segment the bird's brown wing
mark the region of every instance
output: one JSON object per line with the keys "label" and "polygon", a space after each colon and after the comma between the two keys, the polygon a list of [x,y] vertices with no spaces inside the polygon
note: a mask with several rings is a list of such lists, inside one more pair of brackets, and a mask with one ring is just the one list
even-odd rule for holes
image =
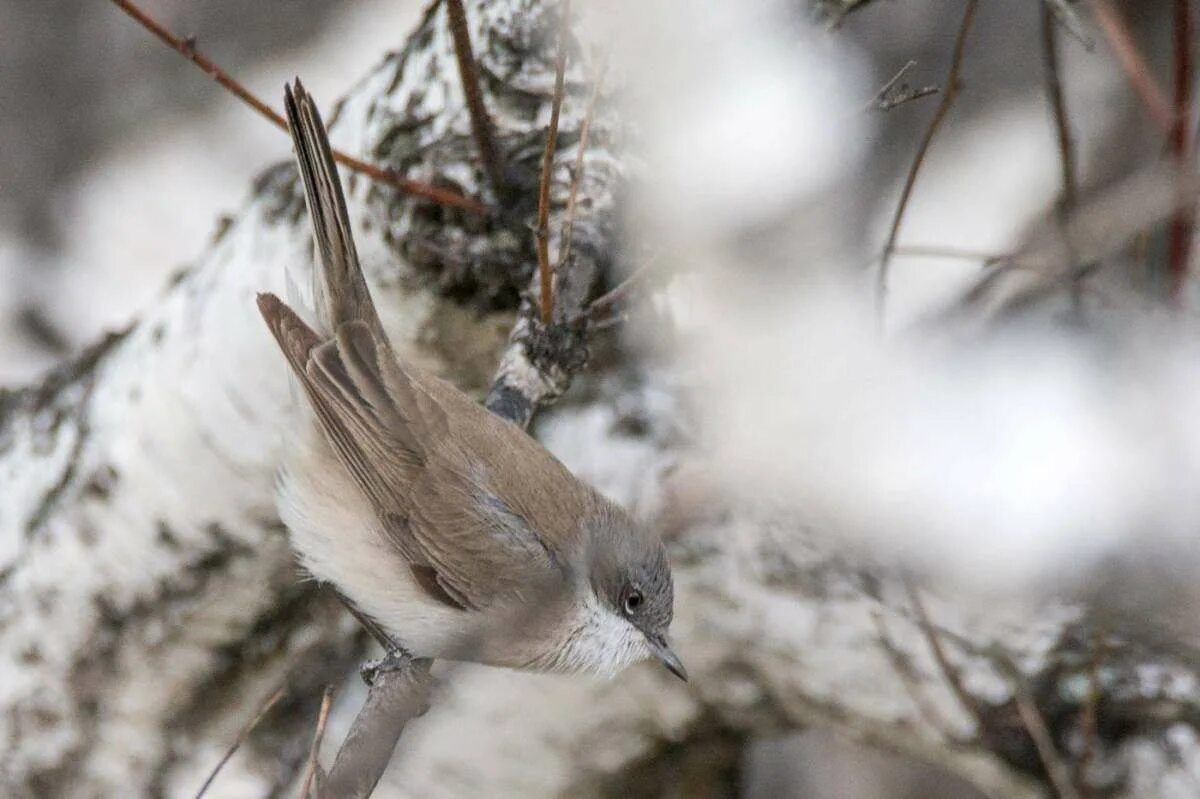
{"label": "bird's brown wing", "polygon": [[[437,587],[458,606],[474,609],[529,597],[564,577],[556,550],[507,489],[513,476],[498,474],[498,461],[514,459],[528,467],[531,457],[550,462],[552,478],[573,480],[552,457],[518,429],[493,416],[458,391],[442,384],[433,393],[427,388],[432,378],[401,367],[385,342],[378,341],[365,323],[342,324],[335,339],[313,349],[304,373],[319,420],[343,464],[371,502],[383,528],[404,557],[419,568],[430,569]],[[549,487],[532,485],[527,489],[533,493]]]}
{"label": "bird's brown wing", "polygon": [[493,416],[450,385],[400,366],[391,349],[373,304],[353,245],[344,198],[326,133],[314,103],[297,80],[284,99],[319,253],[314,286],[315,309],[325,331],[315,332],[274,295],[261,295],[259,306],[304,389],[321,428],[341,464],[372,505],[383,530],[431,597],[462,608],[480,608],[533,593],[562,579],[564,572],[552,541],[562,541],[562,530],[571,527],[544,497],[559,497],[564,507],[578,509],[573,492],[591,496],[563,467],[516,427]]}

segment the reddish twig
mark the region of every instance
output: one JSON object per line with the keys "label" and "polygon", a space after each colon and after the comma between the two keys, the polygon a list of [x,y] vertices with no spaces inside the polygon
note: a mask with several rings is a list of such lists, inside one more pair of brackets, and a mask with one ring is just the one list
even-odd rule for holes
{"label": "reddish twig", "polygon": [[1165,96],[1155,80],[1137,46],[1130,31],[1118,11],[1109,0],[1086,0],[1104,36],[1113,50],[1129,82],[1153,121],[1163,133],[1169,133],[1173,126],[1172,112]]}
{"label": "reddish twig", "polygon": [[1060,166],[1061,196],[1059,204],[1060,218],[1066,217],[1074,206],[1077,192],[1075,154],[1062,86],[1057,43],[1057,23],[1051,5],[1042,3],[1042,25],[1041,25],[1045,88],[1050,107],[1058,144]]}
{"label": "reddish twig", "polygon": [[569,259],[578,194],[584,172],[584,158],[588,145],[591,125],[602,84],[607,70],[607,52],[601,58],[581,126],[577,152],[572,171],[572,177],[565,214],[564,226],[559,245],[559,256],[557,262],[557,269],[562,269]]}
{"label": "reddish twig", "polygon": [[255,714],[239,732],[234,742],[219,761],[203,783],[196,795],[196,799],[202,799],[209,788],[222,769],[237,751],[256,726],[285,695],[286,687],[280,687],[266,699]]}
{"label": "reddish twig", "polygon": [[503,197],[508,187],[502,158],[495,140],[494,125],[485,105],[480,87],[479,71],[473,52],[465,9],[462,0],[447,0],[447,14],[462,86],[471,124],[472,133],[479,151],[480,158],[497,197]]}
{"label": "reddish twig", "polygon": [[[1194,27],[1190,0],[1174,0],[1174,119],[1169,138],[1169,149],[1179,169],[1189,170],[1191,161],[1189,148],[1192,138],[1189,130],[1192,107],[1192,46]],[[1180,303],[1188,270],[1193,230],[1195,206],[1189,202],[1177,210],[1170,223],[1168,233],[1168,272],[1170,280],[1170,296],[1173,302]]]}
{"label": "reddish twig", "polygon": [[[281,130],[287,133],[287,125],[282,116],[268,106],[196,48],[194,40],[181,38],[173,34],[130,0],[110,0],[119,8],[167,45],[181,54],[241,101]],[[453,191],[409,179],[392,170],[374,165],[336,150],[333,154],[336,160],[352,170],[363,174],[376,181],[390,185],[408,194],[426,199],[439,204],[458,207],[475,213],[484,214],[488,210],[479,202]]]}
{"label": "reddish twig", "polygon": [[539,184],[537,226],[535,232],[539,273],[539,305],[541,321],[545,324],[551,323],[553,309],[552,271],[549,254],[549,200],[552,169],[557,140],[559,120],[564,91],[566,52],[566,42],[569,28],[570,0],[563,0],[560,10],[560,23],[558,40],[554,91]]}
{"label": "reddish twig", "polygon": [[955,41],[952,59],[943,94],[918,149],[907,176],[884,247],[877,278],[876,306],[877,316],[881,331],[883,326],[887,287],[888,269],[906,209],[913,191],[918,174],[935,135],[958,93],[961,67],[965,50],[965,43],[977,9],[978,0],[967,0],[963,18]]}
{"label": "reddish twig", "polygon": [[324,691],[315,730],[299,795],[299,799],[308,799],[314,778],[319,769],[318,760],[319,752],[330,710],[332,694],[332,686],[327,686]]}

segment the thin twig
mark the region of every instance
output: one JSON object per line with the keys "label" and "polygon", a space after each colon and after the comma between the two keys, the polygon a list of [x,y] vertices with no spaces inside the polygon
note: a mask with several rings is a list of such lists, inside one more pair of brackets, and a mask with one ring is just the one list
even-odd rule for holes
{"label": "thin twig", "polygon": [[1080,714],[1080,724],[1082,743],[1078,761],[1078,773],[1080,785],[1086,783],[1086,771],[1097,751],[1097,744],[1099,737],[1099,726],[1098,709],[1101,692],[1099,671],[1101,660],[1104,654],[1104,641],[1098,636],[1094,636],[1093,641],[1094,653],[1088,665],[1088,690]]}
{"label": "thin twig", "polygon": [[584,159],[587,149],[592,121],[600,92],[606,73],[608,62],[607,50],[601,57],[593,83],[592,89],[581,125],[577,152],[572,171],[572,177],[565,214],[563,230],[560,240],[556,271],[564,268],[570,256],[571,245],[578,193],[584,172]]}
{"label": "thin twig", "polygon": [[[1174,121],[1169,138],[1169,149],[1180,170],[1190,169],[1190,145],[1192,138],[1189,130],[1192,107],[1192,43],[1194,28],[1190,0],[1174,0]],[[1170,223],[1168,235],[1168,272],[1170,280],[1170,298],[1176,304],[1180,303],[1189,265],[1195,207],[1191,202],[1177,210]]]}
{"label": "thin twig", "polygon": [[219,761],[203,783],[196,795],[196,799],[201,799],[205,794],[221,770],[237,751],[252,731],[270,711],[282,698],[286,692],[286,686],[281,686],[265,700],[255,714],[239,732],[234,742]]}
{"label": "thin twig", "polygon": [[330,710],[333,687],[328,685],[324,690],[315,730],[299,795],[299,799],[308,799],[312,782],[319,768],[318,761],[319,752]]}
{"label": "thin twig", "polygon": [[[281,130],[287,133],[287,125],[282,116],[272,109],[197,49],[194,40],[176,36],[130,0],[110,0],[119,8],[167,45],[181,54],[241,101]],[[408,194],[426,199],[439,204],[457,207],[479,214],[487,214],[487,209],[481,203],[451,190],[408,179],[392,170],[374,165],[336,150],[332,153],[335,159],[350,169],[365,175],[373,180],[390,185]]]}
{"label": "thin twig", "polygon": [[446,0],[448,19],[461,81],[472,130],[482,163],[497,197],[503,197],[508,189],[503,161],[495,139],[494,126],[483,100],[477,63],[474,57],[466,14],[462,0]]}
{"label": "thin twig", "polygon": [[[1058,143],[1060,174],[1060,196],[1055,204],[1055,215],[1060,235],[1065,243],[1072,265],[1075,260],[1074,250],[1071,246],[1067,223],[1075,206],[1077,193],[1076,182],[1075,152],[1070,129],[1062,83],[1058,52],[1057,22],[1051,4],[1043,1],[1041,9],[1041,35],[1045,90]],[[1082,308],[1081,280],[1078,274],[1072,279],[1072,300],[1077,310]]]}
{"label": "thin twig", "polygon": [[650,276],[651,269],[659,258],[655,256],[637,269],[614,288],[592,301],[580,316],[586,318],[593,324],[602,320],[604,312],[624,302],[631,291],[642,283]]}
{"label": "thin twig", "polygon": [[1057,43],[1057,25],[1053,11],[1047,3],[1042,3],[1042,42],[1045,88],[1055,128],[1059,153],[1061,186],[1060,217],[1069,214],[1075,205],[1077,191],[1076,180],[1075,151],[1070,129],[1062,86]]}
{"label": "thin twig", "polygon": [[570,0],[563,0],[560,9],[560,23],[558,40],[554,91],[539,184],[537,226],[535,231],[539,272],[539,307],[542,324],[548,324],[552,321],[553,301],[552,273],[549,252],[549,201],[551,176],[558,132],[559,119],[564,91],[567,35],[569,31]]}
{"label": "thin twig", "polygon": [[965,42],[976,12],[978,0],[967,0],[963,18],[955,42],[951,64],[942,96],[918,149],[907,176],[892,222],[885,245],[877,277],[876,308],[879,327],[882,332],[883,327],[887,289],[888,268],[907,206],[914,188],[918,174],[935,135],[958,93],[961,67],[965,50]]}
{"label": "thin twig", "polygon": [[938,92],[939,88],[935,86],[928,86],[914,89],[906,83],[900,85],[895,94],[893,91],[906,73],[918,63],[914,60],[909,60],[892,78],[888,80],[869,102],[862,108],[865,113],[873,110],[888,111],[900,105]]}
{"label": "thin twig", "polygon": [[913,671],[909,656],[900,650],[889,634],[881,612],[876,608],[872,608],[871,615],[876,629],[878,642],[894,671],[900,679],[902,684],[922,719],[932,728],[947,738],[951,738],[950,725],[930,700]]}
{"label": "thin twig", "polygon": [[1012,260],[1014,256],[1010,253],[993,253],[950,246],[932,245],[896,245],[892,251],[893,256],[900,258],[923,257],[972,261],[980,261],[983,266],[987,266],[997,263]]}
{"label": "thin twig", "polygon": [[1014,695],[1017,711],[1023,725],[1033,741],[1039,757],[1058,796],[1062,799],[1081,799],[1072,779],[1070,771],[1057,749],[1052,736],[1043,716],[1028,692],[1020,675],[1016,671],[1015,666],[1010,666],[1013,673]]}
{"label": "thin twig", "polygon": [[925,637],[932,654],[945,680],[965,710],[978,725],[980,725],[980,716],[977,700],[966,690],[959,672],[949,660],[945,652],[940,639],[933,626],[917,590],[911,579],[905,578],[904,583],[910,603],[917,617],[918,625]]}
{"label": "thin twig", "polygon": [[1104,36],[1113,50],[1128,80],[1155,124],[1165,135],[1171,131],[1173,124],[1171,108],[1149,69],[1120,13],[1109,0],[1086,0]]}

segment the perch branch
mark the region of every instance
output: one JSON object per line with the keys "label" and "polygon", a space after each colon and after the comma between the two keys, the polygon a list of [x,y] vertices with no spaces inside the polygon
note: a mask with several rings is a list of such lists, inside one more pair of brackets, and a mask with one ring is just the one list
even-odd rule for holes
{"label": "perch branch", "polygon": [[[196,48],[194,40],[176,36],[130,0],[111,0],[114,4],[148,31],[193,63],[220,85],[260,115],[285,132],[287,128],[284,118],[271,108]],[[333,156],[339,163],[376,181],[390,185],[403,192],[443,205],[453,206],[479,214],[487,214],[487,209],[478,201],[449,190],[409,179],[392,170],[374,165],[334,149]]]}
{"label": "perch branch", "polygon": [[370,795],[391,760],[396,744],[408,722],[425,711],[432,686],[429,660],[414,660],[401,651],[387,653],[379,665],[364,670],[364,677],[371,684],[368,696],[344,741],[326,778],[322,797],[362,799]]}
{"label": "perch branch", "polygon": [[978,0],[968,0],[955,42],[951,64],[940,101],[921,141],[906,178],[884,247],[877,275],[876,298],[877,319],[881,332],[883,328],[887,290],[888,270],[905,212],[915,186],[916,180],[927,153],[934,138],[958,93],[966,40],[976,12]]}

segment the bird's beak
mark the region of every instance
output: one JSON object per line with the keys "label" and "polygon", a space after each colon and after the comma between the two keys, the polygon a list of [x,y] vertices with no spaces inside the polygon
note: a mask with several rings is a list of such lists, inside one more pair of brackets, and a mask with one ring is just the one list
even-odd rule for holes
{"label": "bird's beak", "polygon": [[687,671],[678,656],[672,651],[663,637],[659,636],[648,636],[647,638],[653,655],[673,674],[685,682],[688,680]]}

